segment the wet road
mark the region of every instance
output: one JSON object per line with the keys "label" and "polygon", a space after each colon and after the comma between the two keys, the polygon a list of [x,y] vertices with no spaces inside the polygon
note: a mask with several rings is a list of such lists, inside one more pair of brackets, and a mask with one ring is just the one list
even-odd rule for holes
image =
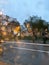
{"label": "wet road", "polygon": [[[4,51],[3,56],[0,56],[0,61],[3,61],[11,64],[12,65],[49,65],[49,46],[38,45],[35,43],[25,43],[27,42],[22,43],[18,42],[20,43],[16,42],[18,43],[5,43],[3,44],[4,48]],[[42,51],[41,52],[41,50],[42,50]],[[45,51],[45,52],[44,53],[44,51]]]}

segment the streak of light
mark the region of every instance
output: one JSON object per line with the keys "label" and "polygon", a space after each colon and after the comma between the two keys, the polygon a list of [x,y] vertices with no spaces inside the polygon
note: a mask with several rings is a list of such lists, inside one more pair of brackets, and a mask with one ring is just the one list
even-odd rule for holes
{"label": "streak of light", "polygon": [[35,52],[47,53],[49,53],[49,51],[37,50],[33,49],[23,48],[17,47],[13,47],[11,48],[22,50],[30,51]]}
{"label": "streak of light", "polygon": [[11,44],[9,43],[14,44],[14,43],[19,44],[25,44],[32,45],[43,46],[49,46],[49,44],[44,44],[36,43],[32,43],[22,42],[12,41],[14,42],[10,41],[3,41],[6,42],[2,44]]}

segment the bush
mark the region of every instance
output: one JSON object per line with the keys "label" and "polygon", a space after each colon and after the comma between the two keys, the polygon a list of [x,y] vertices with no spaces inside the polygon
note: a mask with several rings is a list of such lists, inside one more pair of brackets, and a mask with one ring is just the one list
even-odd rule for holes
{"label": "bush", "polygon": [[32,36],[24,36],[23,40],[32,40]]}

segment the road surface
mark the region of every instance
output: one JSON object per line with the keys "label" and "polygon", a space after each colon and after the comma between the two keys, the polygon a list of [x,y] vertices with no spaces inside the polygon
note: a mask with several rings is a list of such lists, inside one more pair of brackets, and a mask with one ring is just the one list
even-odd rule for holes
{"label": "road surface", "polygon": [[49,44],[47,45],[46,43],[46,45],[38,43],[32,43],[23,41],[25,42],[18,41],[20,42],[15,42],[17,43],[13,42],[7,42],[2,44],[4,47],[4,51],[2,56],[0,56],[0,61],[2,61],[8,63],[12,65],[49,65]]}
{"label": "road surface", "polygon": [[0,65],[9,65],[11,64],[7,63],[0,61]]}

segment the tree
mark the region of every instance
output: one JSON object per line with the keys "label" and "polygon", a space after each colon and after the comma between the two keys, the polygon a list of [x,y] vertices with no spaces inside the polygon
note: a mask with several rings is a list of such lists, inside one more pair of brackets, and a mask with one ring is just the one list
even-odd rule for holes
{"label": "tree", "polygon": [[32,16],[32,18],[30,15],[29,20],[25,20],[24,24],[25,24],[26,27],[29,22],[31,29],[32,27],[32,30],[36,28],[38,28],[39,32],[41,29],[44,29],[48,27],[48,26],[43,23],[45,23],[47,22],[40,17],[36,16]]}
{"label": "tree", "polygon": [[[28,31],[29,28],[33,29],[32,30],[31,32],[33,33],[33,36],[32,36],[34,40],[35,36],[37,40],[37,36],[40,37],[42,36],[40,36],[42,31],[42,30],[48,28],[47,24],[48,26],[47,22],[40,17],[36,16],[30,16],[28,20],[25,20],[24,24]],[[27,26],[29,22],[29,26],[28,28]],[[39,36],[37,35],[39,32]]]}

